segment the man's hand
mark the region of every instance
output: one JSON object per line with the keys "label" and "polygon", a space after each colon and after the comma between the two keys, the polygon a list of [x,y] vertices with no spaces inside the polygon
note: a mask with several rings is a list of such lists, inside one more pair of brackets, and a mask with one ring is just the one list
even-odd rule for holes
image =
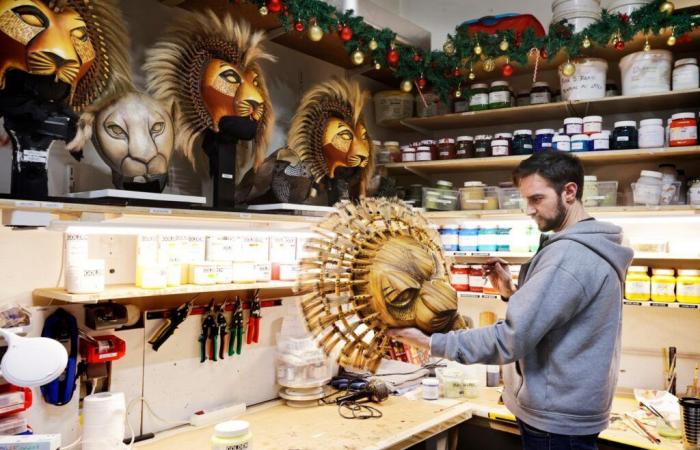
{"label": "man's hand", "polygon": [[484,273],[488,278],[494,288],[498,290],[500,295],[507,298],[512,296],[516,289],[515,285],[512,280],[512,276],[509,267],[508,262],[500,258],[490,258],[483,266]]}
{"label": "man's hand", "polygon": [[415,348],[429,350],[430,348],[430,337],[425,334],[420,330],[416,328],[396,328],[387,330],[387,335],[392,338],[398,341],[413,347]]}

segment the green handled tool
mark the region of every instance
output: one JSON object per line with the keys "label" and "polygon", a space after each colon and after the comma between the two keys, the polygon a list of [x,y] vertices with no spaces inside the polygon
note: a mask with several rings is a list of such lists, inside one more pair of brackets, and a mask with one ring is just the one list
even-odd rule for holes
{"label": "green handled tool", "polygon": [[211,359],[216,361],[216,348],[218,339],[217,335],[218,328],[216,324],[216,320],[213,313],[213,304],[214,300],[212,298],[206,311],[204,313],[201,332],[199,339],[200,347],[200,363],[204,363],[207,359],[207,353],[208,341],[211,340],[213,345],[212,346]]}
{"label": "green handled tool", "polygon": [[230,334],[228,352],[229,356],[233,356],[235,354],[241,354],[243,341],[243,336],[244,332],[243,327],[243,308],[239,297],[236,297],[236,302],[234,307],[230,329],[229,328]]}

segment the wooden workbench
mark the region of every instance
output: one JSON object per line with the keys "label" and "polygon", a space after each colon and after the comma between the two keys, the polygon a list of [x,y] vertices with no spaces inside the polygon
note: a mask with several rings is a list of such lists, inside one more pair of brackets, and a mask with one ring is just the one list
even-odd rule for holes
{"label": "wooden workbench", "polygon": [[[350,420],[340,417],[336,406],[332,405],[301,409],[291,408],[279,402],[274,402],[249,409],[240,419],[250,422],[255,450],[276,450],[293,449],[297,450],[334,449],[353,450],[402,449],[418,443],[471,418],[470,407],[466,402],[443,399],[431,402],[405,397],[391,397],[377,407],[384,413],[382,419]],[[144,450],[206,450],[210,448],[210,439],[213,433],[213,426],[198,429],[188,428],[159,434],[155,439],[138,444],[137,448]]]}

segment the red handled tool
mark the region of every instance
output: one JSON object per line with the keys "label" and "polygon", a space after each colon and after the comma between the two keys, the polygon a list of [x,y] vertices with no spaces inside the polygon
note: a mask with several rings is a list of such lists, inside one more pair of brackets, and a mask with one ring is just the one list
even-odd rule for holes
{"label": "red handled tool", "polygon": [[261,306],[259,298],[259,291],[260,290],[256,291],[250,304],[250,314],[248,323],[247,340],[247,344],[255,343],[259,343],[259,337],[261,314]]}

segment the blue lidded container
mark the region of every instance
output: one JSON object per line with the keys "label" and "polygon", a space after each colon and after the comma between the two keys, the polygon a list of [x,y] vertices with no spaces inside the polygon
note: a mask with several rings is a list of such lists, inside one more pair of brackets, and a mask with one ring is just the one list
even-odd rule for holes
{"label": "blue lidded container", "polygon": [[538,152],[547,151],[552,149],[552,142],[555,132],[553,129],[536,129],[536,135],[534,145],[534,152]]}
{"label": "blue lidded container", "polygon": [[460,252],[474,252],[478,250],[478,244],[479,226],[469,227],[464,226],[460,228],[459,233],[458,248]]}
{"label": "blue lidded container", "polygon": [[440,228],[440,234],[443,250],[450,252],[458,251],[459,237],[459,226],[455,225],[445,225]]}
{"label": "blue lidded container", "polygon": [[571,137],[571,152],[592,151],[592,142],[589,136],[585,134],[577,134]]}

